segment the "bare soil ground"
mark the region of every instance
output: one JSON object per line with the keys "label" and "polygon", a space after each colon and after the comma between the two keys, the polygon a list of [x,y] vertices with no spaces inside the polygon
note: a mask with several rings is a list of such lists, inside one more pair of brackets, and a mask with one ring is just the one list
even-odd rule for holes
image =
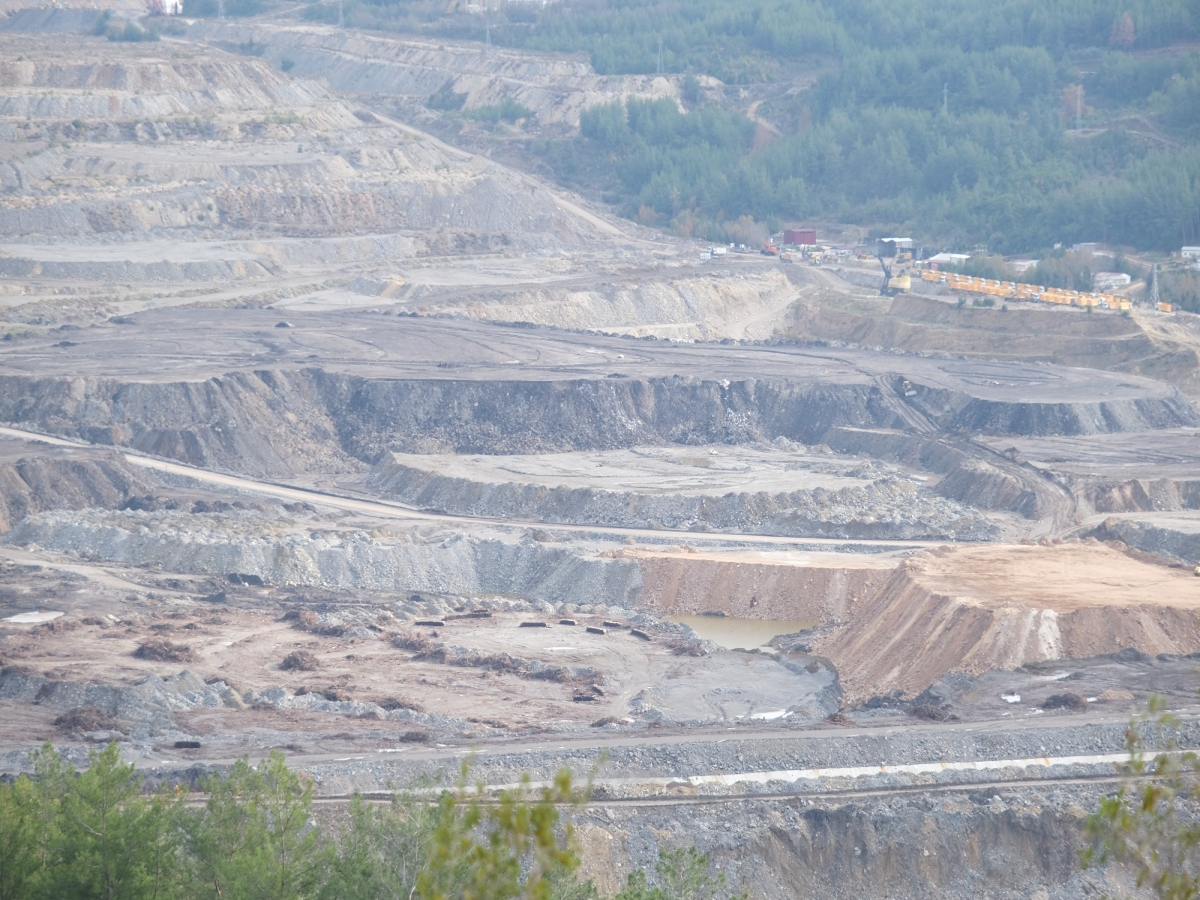
{"label": "bare soil ground", "polygon": [[[437,626],[419,625],[412,615],[391,616],[404,598],[360,592],[332,608],[320,595],[306,605],[305,592],[238,586],[228,581],[130,571],[115,579],[106,568],[73,565],[67,570],[28,564],[32,556],[4,550],[5,576],[4,609],[64,612],[48,625],[0,625],[0,657],[7,669],[56,682],[133,686],[150,674],[168,679],[184,668],[207,683],[221,682],[234,690],[224,713],[192,711],[182,702],[174,725],[230,753],[247,732],[368,730],[396,732],[404,723],[375,721],[394,708],[430,714],[445,727],[454,719],[478,737],[585,727],[602,718],[631,723],[630,714],[673,722],[731,720],[811,705],[799,718],[817,721],[825,715],[819,697],[830,676],[789,670],[770,657],[714,650],[678,656],[679,639],[669,630],[635,636],[626,623],[605,626],[607,616],[573,614],[574,625],[562,625],[558,614],[498,611],[485,619],[443,614]],[[272,688],[290,695],[361,704],[361,709],[321,715],[293,706],[274,711],[259,698]],[[46,730],[46,717],[17,715],[10,705],[7,750]],[[138,650],[153,641],[188,651],[186,662],[164,661]],[[304,627],[312,608],[341,624]],[[308,655],[312,664],[289,668],[284,661],[292,654]],[[406,726],[429,735],[428,722],[418,721]],[[522,627],[523,622],[543,622],[547,627]],[[444,644],[450,655],[428,652]]]}

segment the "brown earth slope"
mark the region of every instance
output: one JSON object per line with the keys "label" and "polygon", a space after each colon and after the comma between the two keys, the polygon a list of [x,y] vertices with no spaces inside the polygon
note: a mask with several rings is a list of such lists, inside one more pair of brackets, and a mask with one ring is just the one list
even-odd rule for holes
{"label": "brown earth slope", "polygon": [[1200,604],[1200,581],[1185,571],[1135,560],[1108,546],[1087,542],[1045,546],[993,546],[931,551],[904,563],[874,597],[858,606],[848,626],[819,640],[817,649],[834,660],[849,698],[857,700],[894,691],[913,697],[949,671],[976,674],[992,669],[1011,669],[1034,661],[1095,656],[1131,647],[1147,653],[1188,653],[1200,650],[1200,632],[1195,623]]}

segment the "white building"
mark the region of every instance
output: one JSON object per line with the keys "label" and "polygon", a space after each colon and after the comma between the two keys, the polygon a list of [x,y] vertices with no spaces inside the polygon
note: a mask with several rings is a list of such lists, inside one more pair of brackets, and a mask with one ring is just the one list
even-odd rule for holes
{"label": "white building", "polygon": [[967,254],[942,252],[929,258],[926,262],[932,266],[936,267],[960,265],[969,261],[971,257]]}
{"label": "white building", "polygon": [[1131,276],[1125,273],[1117,272],[1096,272],[1093,277],[1094,288],[1099,291],[1110,291],[1120,287],[1128,286],[1132,281]]}

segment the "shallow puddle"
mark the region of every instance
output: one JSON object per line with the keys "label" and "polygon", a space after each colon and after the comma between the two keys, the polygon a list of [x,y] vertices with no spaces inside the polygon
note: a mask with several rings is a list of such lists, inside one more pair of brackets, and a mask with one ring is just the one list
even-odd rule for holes
{"label": "shallow puddle", "polygon": [[7,623],[20,624],[38,624],[48,622],[61,617],[64,613],[57,611],[38,611],[17,614],[6,617],[2,621]]}
{"label": "shallow puddle", "polygon": [[752,649],[765,647],[775,636],[792,633],[814,627],[816,623],[812,621],[751,619],[697,615],[666,616],[667,621],[690,626],[700,638],[711,641],[727,649]]}

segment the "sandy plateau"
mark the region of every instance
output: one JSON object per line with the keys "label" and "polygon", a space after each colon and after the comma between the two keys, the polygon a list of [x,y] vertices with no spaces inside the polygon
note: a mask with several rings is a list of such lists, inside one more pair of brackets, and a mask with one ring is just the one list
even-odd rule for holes
{"label": "sandy plateau", "polygon": [[[624,96],[679,97],[679,77],[598,77],[584,61],[322,27],[278,18],[184,24],[160,43],[126,44],[92,36],[93,11],[24,9],[0,22],[0,771],[19,771],[47,738],[76,755],[113,739],[138,766],[169,774],[283,748],[329,798],[453,770],[469,751],[490,783],[600,766],[590,841],[640,865],[683,838],[717,854],[757,896],[811,878],[816,896],[962,896],[1081,897],[1105,887],[1074,870],[1081,812],[1108,783],[1134,705],[1164,691],[1183,707],[1182,741],[1197,743],[1194,674],[1200,604],[1200,330],[1194,318],[961,308],[935,284],[894,300],[877,296],[875,271],[848,262],[815,268],[737,252],[700,264],[701,243],[645,229],[508,163],[535,134],[452,127],[423,101],[450,81],[474,103],[525,102],[553,133],[570,134],[587,104]],[[964,881],[985,848],[1001,848],[1007,869],[987,884]],[[838,883],[820,880],[848,859],[863,871]]]}

